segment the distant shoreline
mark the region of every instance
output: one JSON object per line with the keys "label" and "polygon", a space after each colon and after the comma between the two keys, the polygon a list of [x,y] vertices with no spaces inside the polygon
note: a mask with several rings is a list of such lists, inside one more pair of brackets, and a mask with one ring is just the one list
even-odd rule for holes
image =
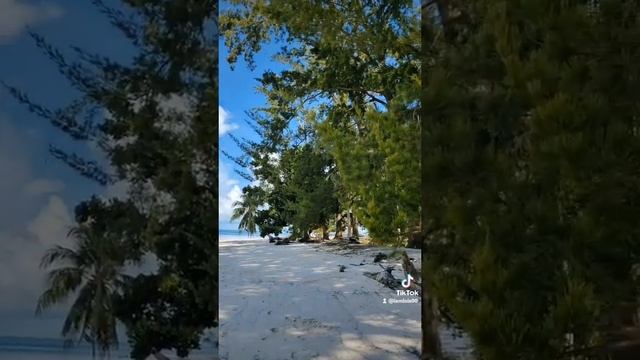
{"label": "distant shoreline", "polygon": [[259,236],[259,234],[250,234],[244,230],[232,229],[220,229],[218,232],[219,241],[233,241],[237,240],[241,241],[245,241],[249,240],[250,241],[265,240],[265,238]]}

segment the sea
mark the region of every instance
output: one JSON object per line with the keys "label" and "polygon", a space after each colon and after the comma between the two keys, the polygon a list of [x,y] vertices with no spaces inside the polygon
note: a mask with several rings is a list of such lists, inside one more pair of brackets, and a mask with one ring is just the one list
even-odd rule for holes
{"label": "sea", "polygon": [[[219,241],[247,240],[266,240],[266,237],[260,237],[258,233],[254,234],[251,234],[244,230],[234,229],[219,229]],[[369,234],[366,228],[360,226],[359,231],[361,236],[365,236]],[[287,237],[291,235],[289,229],[285,229],[279,236],[283,237]],[[330,231],[329,235],[332,237],[334,233]]]}
{"label": "sea", "polygon": [[260,237],[259,234],[251,234],[244,230],[232,229],[219,229],[219,241],[245,240],[250,241],[264,240],[265,238]]}
{"label": "sea", "polygon": [[[64,348],[62,340],[56,339],[49,339],[22,337],[0,337],[0,360],[62,360],[66,359],[75,360],[93,359],[91,348],[88,344],[84,343],[78,345],[71,348]],[[189,356],[189,359],[196,360],[211,360],[218,359],[216,355],[217,352],[211,344],[202,344],[201,350],[195,351]],[[129,350],[126,344],[121,344],[118,350],[112,350],[110,359],[130,359],[128,355]],[[170,359],[175,359],[176,357],[167,354]]]}
{"label": "sea", "polygon": [[[62,340],[21,337],[0,337],[0,359],[5,360],[34,360],[39,359],[43,360],[82,359],[92,359],[92,354],[91,347],[86,344],[80,344],[71,348],[64,348]],[[128,355],[128,349],[123,347],[118,350],[112,350],[111,359],[129,359]]]}

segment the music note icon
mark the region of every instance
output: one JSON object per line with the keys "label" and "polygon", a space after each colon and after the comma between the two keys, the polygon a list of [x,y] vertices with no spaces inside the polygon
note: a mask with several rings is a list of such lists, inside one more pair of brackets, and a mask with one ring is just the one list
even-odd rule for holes
{"label": "music note icon", "polygon": [[415,279],[409,274],[407,274],[407,278],[402,281],[402,286],[405,288],[409,288],[411,285],[411,281]]}

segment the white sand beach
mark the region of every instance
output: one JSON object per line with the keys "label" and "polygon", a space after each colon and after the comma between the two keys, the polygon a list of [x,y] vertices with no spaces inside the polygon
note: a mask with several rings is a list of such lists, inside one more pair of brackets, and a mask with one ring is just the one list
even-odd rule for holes
{"label": "white sand beach", "polygon": [[[379,249],[353,250],[310,244],[292,244],[279,247],[262,240],[258,241],[220,241],[220,358],[229,360],[244,359],[276,360],[285,359],[333,359],[358,360],[417,359],[421,346],[420,303],[384,304],[383,299],[412,297],[397,295],[395,291],[364,275],[363,272],[378,272],[382,269],[372,261]],[[468,344],[460,338],[454,338],[450,332],[443,331],[443,347],[450,353],[456,353],[456,358],[467,358]],[[411,249],[407,252],[416,265],[420,265],[420,251]],[[394,272],[395,277],[402,277],[402,269],[398,266]],[[340,264],[346,266],[344,272],[339,271]]]}

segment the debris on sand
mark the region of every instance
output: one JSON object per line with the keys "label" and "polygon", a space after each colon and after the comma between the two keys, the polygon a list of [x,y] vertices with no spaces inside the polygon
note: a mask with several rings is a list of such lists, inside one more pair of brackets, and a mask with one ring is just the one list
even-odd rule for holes
{"label": "debris on sand", "polygon": [[379,253],[375,255],[373,262],[376,263],[378,263],[382,261],[383,260],[387,259],[389,257],[385,254],[380,252]]}
{"label": "debris on sand", "polygon": [[393,266],[389,266],[385,267],[381,265],[379,266],[385,271],[377,272],[363,272],[364,275],[377,281],[384,285],[384,286],[394,290],[401,289],[401,280],[394,277],[392,271],[396,268]]}
{"label": "debris on sand", "polygon": [[381,271],[376,277],[376,280],[386,286],[393,289],[397,288],[398,282],[398,280],[393,277],[390,272],[385,271]]}

